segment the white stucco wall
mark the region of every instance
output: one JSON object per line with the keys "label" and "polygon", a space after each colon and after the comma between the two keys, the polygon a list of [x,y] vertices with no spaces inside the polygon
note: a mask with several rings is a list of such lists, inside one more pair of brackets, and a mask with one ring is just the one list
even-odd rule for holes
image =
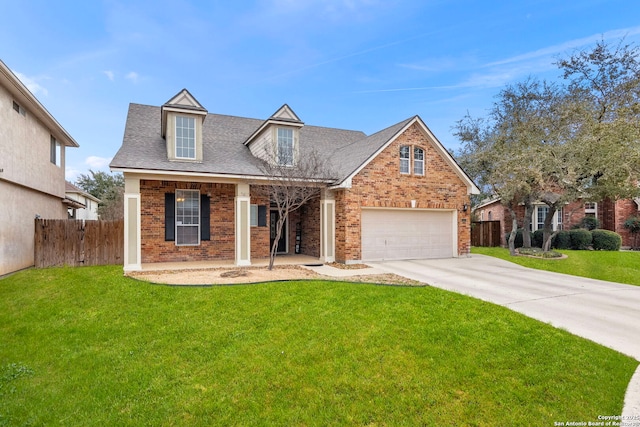
{"label": "white stucco wall", "polygon": [[42,124],[25,105],[20,104],[24,110],[24,114],[15,111],[13,107],[14,98],[5,87],[0,86],[0,154],[0,193],[1,197],[0,210],[0,275],[28,267],[34,264],[34,219],[36,214],[48,219],[67,219],[67,208],[61,203],[65,195],[64,157],[65,147],[61,144],[60,155],[60,167],[50,162],[50,144],[52,131]]}
{"label": "white stucco wall", "polygon": [[2,194],[2,205],[0,209],[0,276],[11,272],[32,266],[34,262],[34,243],[35,217],[39,214],[41,218],[60,219],[68,218],[66,209],[58,197],[50,196],[8,183],[0,179],[0,194]]}
{"label": "white stucco wall", "polygon": [[60,199],[64,198],[65,190],[64,146],[61,147],[61,156],[60,167],[50,162],[50,144],[52,132],[46,127],[23,105],[20,106],[26,110],[24,116],[13,109],[13,103],[14,99],[6,89],[0,86],[0,153],[4,153],[0,157],[0,178],[59,197]]}

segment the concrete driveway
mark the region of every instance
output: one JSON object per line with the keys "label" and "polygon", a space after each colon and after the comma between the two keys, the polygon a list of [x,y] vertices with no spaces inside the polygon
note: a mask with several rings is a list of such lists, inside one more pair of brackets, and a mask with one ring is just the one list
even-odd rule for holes
{"label": "concrete driveway", "polygon": [[[448,259],[396,261],[367,263],[383,270],[426,283],[436,287],[467,295],[500,305],[599,343],[640,360],[640,287],[590,279],[530,269],[496,258],[474,254],[468,257]],[[640,414],[640,367],[629,386],[625,400],[625,414]]]}
{"label": "concrete driveway", "polygon": [[436,287],[468,295],[506,307],[604,345],[640,360],[640,287],[577,277],[525,268],[497,258],[474,254],[468,257],[448,259],[396,261],[369,263],[381,269],[429,284]]}

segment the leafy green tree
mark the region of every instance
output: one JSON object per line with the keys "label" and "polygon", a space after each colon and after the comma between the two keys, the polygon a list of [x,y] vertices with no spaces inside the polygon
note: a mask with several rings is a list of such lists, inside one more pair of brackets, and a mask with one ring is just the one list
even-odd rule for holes
{"label": "leafy green tree", "polygon": [[629,231],[634,237],[634,241],[633,248],[636,249],[638,248],[638,242],[637,244],[638,236],[640,233],[640,217],[636,216],[632,216],[627,219],[624,224],[624,227],[629,230]]}
{"label": "leafy green tree", "polygon": [[609,197],[615,199],[637,197],[639,193],[637,184],[640,173],[640,127],[638,123],[640,116],[640,50],[622,40],[611,46],[601,39],[591,50],[578,51],[566,59],[562,59],[557,62],[567,82],[568,104],[562,112],[571,119],[569,155],[581,166],[576,171],[575,177],[595,201]]}
{"label": "leafy green tree", "polygon": [[123,218],[124,179],[123,174],[109,174],[105,172],[89,170],[89,174],[81,174],[77,179],[75,184],[87,192],[101,200],[98,207],[98,213],[101,219],[111,220]]}
{"label": "leafy green tree", "polygon": [[517,205],[524,205],[523,236],[525,247],[530,246],[529,225],[533,203],[538,200],[550,207],[544,224],[543,249],[549,251],[553,236],[552,221],[555,212],[569,202],[580,199],[595,200],[637,197],[640,193],[637,185],[640,178],[640,70],[638,49],[621,43],[613,47],[601,41],[592,50],[578,51],[568,58],[559,60],[557,64],[563,72],[565,85],[556,85],[530,78],[523,82],[508,86],[500,92],[487,120],[467,116],[454,127],[455,133],[463,144],[458,159],[486,191],[501,198],[503,203],[513,211]]}
{"label": "leafy green tree", "polygon": [[[544,196],[549,200],[553,198],[548,183],[551,153],[556,149],[554,141],[558,139],[553,134],[559,126],[553,126],[549,112],[555,110],[559,97],[557,89],[552,85],[532,79],[507,87],[498,94],[488,119],[474,119],[468,115],[454,126],[454,132],[463,144],[458,158],[461,163],[471,174],[484,191],[498,196],[514,217],[513,232],[517,227],[515,210],[518,205],[525,205],[525,214],[523,220],[523,247],[531,247],[530,220],[533,210],[534,202]],[[551,205],[560,206],[562,196],[558,195]],[[509,238],[512,254],[514,249]]]}

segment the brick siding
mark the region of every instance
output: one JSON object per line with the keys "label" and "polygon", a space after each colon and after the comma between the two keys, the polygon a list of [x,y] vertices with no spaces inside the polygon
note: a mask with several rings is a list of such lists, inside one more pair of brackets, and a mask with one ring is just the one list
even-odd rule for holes
{"label": "brick siding", "polygon": [[[624,222],[631,216],[638,215],[638,207],[633,200],[627,199],[614,201],[610,200],[606,200],[597,204],[597,218],[599,221],[601,229],[613,231],[621,235],[623,247],[633,246],[633,237],[629,231],[624,228]],[[502,241],[502,245],[506,247],[505,234],[511,231],[511,216],[507,208],[502,205],[497,201],[474,211],[475,220],[480,220],[481,216],[485,221],[489,220],[488,213],[492,212],[492,219],[501,221]],[[562,215],[562,229],[569,230],[578,225],[585,216],[584,202],[579,201],[569,203],[563,207]],[[516,215],[518,219],[518,227],[522,228],[522,219],[524,215],[524,206],[518,206],[516,209]]]}
{"label": "brick siding", "polygon": [[[337,191],[335,195],[336,203],[336,260],[341,262],[361,260],[361,245],[360,222],[362,207],[411,208],[411,200],[416,200],[416,209],[434,209],[457,210],[458,254],[468,254],[470,247],[470,211],[463,212],[462,206],[470,203],[466,185],[434,148],[415,123],[352,179],[352,188]],[[141,180],[140,185],[141,197],[142,263],[214,260],[235,260],[235,185],[231,184]],[[193,189],[210,196],[211,210],[211,241],[202,241],[199,246],[176,246],[174,241],[164,241],[164,195],[178,189]],[[300,253],[316,257],[320,257],[320,201],[317,197],[290,215],[289,226],[289,253],[295,253],[297,223],[301,228],[301,242]],[[425,176],[399,174],[399,148],[402,144],[414,147],[423,148],[425,156]],[[267,227],[251,227],[251,259],[268,258],[270,249],[270,209],[267,207]],[[251,204],[269,206],[267,199],[256,190],[251,189]]]}
{"label": "brick siding", "polygon": [[[214,259],[234,261],[235,257],[234,205],[235,193],[235,186],[231,184],[175,182],[170,181],[140,180],[141,204],[141,250],[143,263],[168,262],[201,261]],[[176,189],[199,190],[201,194],[210,194],[211,221],[210,225],[211,241],[203,241],[197,246],[177,246],[174,241],[165,241],[165,193],[175,193]]]}
{"label": "brick siding", "polygon": [[[385,149],[353,178],[351,188],[338,191],[336,195],[336,260],[340,262],[361,260],[361,207],[402,208],[411,209],[411,200],[416,200],[416,208],[429,209],[445,209],[458,211],[458,251],[460,255],[469,253],[470,245],[470,209],[463,213],[462,206],[470,203],[466,185],[431,144],[418,126],[414,124]],[[401,174],[399,168],[399,148],[404,145],[412,146],[411,155],[413,157],[413,147],[423,148],[425,156],[425,175]],[[413,160],[410,169],[413,171]]]}

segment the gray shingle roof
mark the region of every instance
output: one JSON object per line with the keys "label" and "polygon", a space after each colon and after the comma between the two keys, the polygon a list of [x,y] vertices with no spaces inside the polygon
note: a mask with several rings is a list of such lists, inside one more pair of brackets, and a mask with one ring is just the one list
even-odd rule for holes
{"label": "gray shingle roof", "polygon": [[[243,142],[263,124],[264,120],[213,114],[207,114],[203,128],[203,163],[168,161],[166,150],[166,143],[161,134],[161,107],[136,104],[130,104],[122,145],[109,166],[115,169],[133,169],[214,174],[259,176],[263,175],[257,160]],[[299,149],[302,156],[314,150],[326,158],[338,183],[347,178],[376,153],[379,149],[399,132],[412,119],[409,119],[367,137],[363,132],[305,125],[299,132]]]}

